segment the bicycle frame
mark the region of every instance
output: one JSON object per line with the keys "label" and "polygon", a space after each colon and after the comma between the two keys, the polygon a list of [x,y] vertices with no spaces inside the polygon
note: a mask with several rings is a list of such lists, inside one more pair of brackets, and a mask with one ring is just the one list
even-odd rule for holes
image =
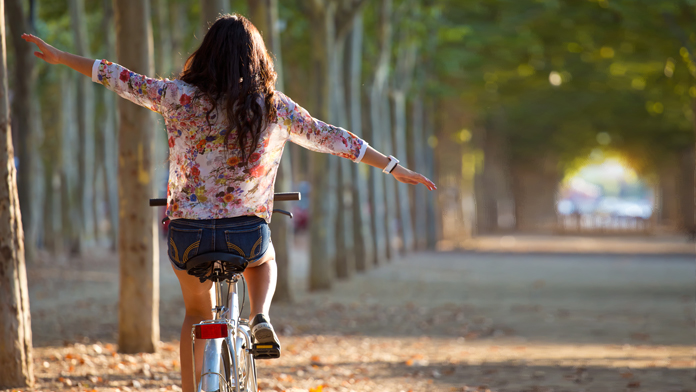
{"label": "bicycle frame", "polygon": [[[245,321],[240,319],[240,312],[238,300],[237,282],[240,275],[236,275],[232,280],[228,281],[229,286],[227,302],[228,308],[222,305],[222,282],[214,282],[215,290],[216,306],[212,309],[215,313],[215,319],[204,321],[199,324],[224,323],[228,326],[228,336],[224,338],[207,339],[204,351],[203,366],[199,385],[193,388],[199,392],[216,391],[228,391],[232,390],[224,376],[220,373],[222,345],[224,340],[231,352],[230,365],[230,381],[234,380],[234,391],[240,392],[240,385],[238,365],[237,360],[241,351],[251,349],[251,337]],[[193,374],[195,374],[195,324],[192,330],[192,342]],[[255,374],[249,376],[255,377]]]}
{"label": "bicycle frame", "polygon": [[[194,326],[191,333],[192,363],[194,390],[199,392],[218,391],[230,391],[230,384],[220,372],[222,345],[224,341],[230,353],[230,373],[234,374],[235,392],[240,392],[240,375],[237,361],[243,350],[251,350],[252,346],[251,333],[248,325],[248,321],[240,319],[240,313],[238,301],[237,282],[240,275],[236,275],[229,281],[228,302],[229,310],[222,305],[222,290],[220,282],[214,282],[215,288],[216,306],[212,310],[216,312],[213,320],[204,321]],[[227,337],[208,339],[204,350],[203,369],[201,373],[200,382],[196,385],[195,345],[196,333],[196,327],[204,324],[227,324]],[[258,391],[258,385],[256,379],[256,372],[253,355],[249,355],[250,360],[245,364],[247,367],[245,375],[252,383],[252,389]],[[301,200],[300,192],[274,193],[274,201],[286,201]],[[149,199],[149,206],[167,206],[167,198]],[[285,210],[273,209],[274,213],[280,213],[292,218],[293,214]],[[163,224],[170,218],[166,217],[162,220]],[[220,264],[215,264],[213,268],[220,268]]]}

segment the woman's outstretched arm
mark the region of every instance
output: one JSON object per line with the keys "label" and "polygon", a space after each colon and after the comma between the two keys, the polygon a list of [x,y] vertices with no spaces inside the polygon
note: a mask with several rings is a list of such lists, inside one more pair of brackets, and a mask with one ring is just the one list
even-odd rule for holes
{"label": "woman's outstretched arm", "polygon": [[[391,173],[394,177],[397,180],[404,183],[415,185],[420,183],[426,186],[429,190],[433,190],[437,189],[433,182],[424,176],[397,164]],[[361,162],[380,169],[384,169],[390,162],[390,159],[370,146],[368,146],[362,159]]]}
{"label": "woman's outstretched arm", "polygon": [[90,59],[72,54],[67,52],[61,51],[46,43],[41,39],[33,35],[27,34],[23,34],[22,37],[25,41],[33,43],[38,46],[39,51],[34,52],[35,56],[51,64],[63,64],[75,70],[88,77],[92,78],[92,67],[94,63],[94,59]]}
{"label": "woman's outstretched arm", "polygon": [[116,93],[123,98],[153,111],[161,113],[165,103],[170,107],[174,105],[182,106],[185,104],[179,102],[179,97],[176,90],[168,96],[169,101],[165,102],[168,90],[168,85],[166,81],[147,77],[131,71],[117,64],[107,61],[90,59],[58,50],[34,35],[23,34],[22,38],[26,41],[37,45],[40,51],[34,52],[36,56],[51,64],[63,64],[91,78],[95,83],[99,83]]}
{"label": "woman's outstretched arm", "polygon": [[[328,153],[352,160],[357,163],[364,163],[382,170],[390,163],[390,159],[378,151],[369,146],[366,142],[355,135],[341,128],[323,122],[312,117],[307,111],[281,92],[276,92],[278,103],[278,109],[279,123],[284,125],[288,128],[289,140],[308,149],[319,152]],[[395,179],[401,182],[414,185],[422,184],[430,190],[437,189],[434,183],[422,175],[397,164],[391,172]]]}

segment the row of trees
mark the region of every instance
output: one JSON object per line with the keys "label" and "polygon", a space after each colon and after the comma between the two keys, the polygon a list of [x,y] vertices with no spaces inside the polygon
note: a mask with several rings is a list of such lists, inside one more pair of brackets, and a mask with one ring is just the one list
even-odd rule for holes
{"label": "row of trees", "polygon": [[475,231],[481,234],[500,230],[504,213],[514,212],[516,229],[523,230],[549,228],[556,219],[555,204],[559,181],[588,162],[588,157],[619,156],[654,187],[658,196],[658,218],[683,230],[694,230],[694,120],[696,108],[696,32],[696,6],[689,0],[651,1],[613,0],[524,2],[509,0],[488,0],[471,3],[461,2],[449,17],[463,22],[450,32],[461,39],[439,49],[448,53],[453,88],[467,87],[459,91],[457,105],[467,108],[463,115],[443,119],[449,146],[439,146],[441,155],[463,157],[464,176],[460,167],[442,168],[441,181],[457,183],[456,189],[463,189],[458,205],[464,204],[462,219],[476,222]]}

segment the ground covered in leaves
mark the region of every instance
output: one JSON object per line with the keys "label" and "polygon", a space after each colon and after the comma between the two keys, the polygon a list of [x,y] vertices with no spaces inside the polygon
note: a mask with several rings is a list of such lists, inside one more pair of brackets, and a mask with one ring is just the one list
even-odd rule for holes
{"label": "ground covered in leaves", "polygon": [[[305,292],[306,256],[300,249],[293,271],[297,285],[294,303],[273,305],[271,316],[283,344],[283,356],[277,360],[259,361],[259,382],[262,391],[508,391],[512,392],[607,391],[647,391],[676,392],[696,391],[694,312],[696,267],[692,256],[562,255],[557,254],[421,253],[379,267],[336,284],[330,292],[310,293]],[[166,262],[162,263],[160,320],[162,341],[156,354],[119,355],[116,345],[118,284],[117,260],[112,254],[97,252],[76,260],[44,260],[29,267],[35,370],[38,390],[121,390],[181,390],[177,340],[184,311],[178,285]]]}

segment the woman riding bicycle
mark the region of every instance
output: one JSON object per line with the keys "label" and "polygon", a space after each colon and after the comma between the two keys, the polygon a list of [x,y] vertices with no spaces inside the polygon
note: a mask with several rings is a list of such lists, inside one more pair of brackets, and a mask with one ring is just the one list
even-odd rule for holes
{"label": "woman riding bicycle", "polygon": [[[382,169],[387,167],[398,181],[411,184],[422,183],[432,191],[436,185],[421,175],[396,164],[392,156],[388,158],[348,131],[319,121],[285,95],[274,88],[276,77],[272,62],[259,32],[245,17],[236,14],[222,16],[210,27],[198,49],[189,57],[179,78],[174,80],[149,78],[105,60],[96,61],[57,50],[33,35],[22,35],[25,40],[36,44],[40,50],[36,56],[52,64],[63,64],[91,78],[124,98],[161,114],[165,120],[170,154],[167,213],[171,220],[168,241],[168,254],[181,286],[186,312],[181,332],[180,350],[183,388],[187,390],[191,385],[191,325],[211,318],[214,300],[211,281],[203,283],[185,272],[186,261],[195,255],[210,252],[231,252],[244,257],[250,262],[244,273],[249,292],[252,336],[256,344],[269,343],[281,347],[268,316],[277,276],[275,256],[268,225],[273,207],[274,183],[284,146],[288,140],[311,150],[333,154]],[[199,376],[203,346],[196,347],[196,371]]]}

